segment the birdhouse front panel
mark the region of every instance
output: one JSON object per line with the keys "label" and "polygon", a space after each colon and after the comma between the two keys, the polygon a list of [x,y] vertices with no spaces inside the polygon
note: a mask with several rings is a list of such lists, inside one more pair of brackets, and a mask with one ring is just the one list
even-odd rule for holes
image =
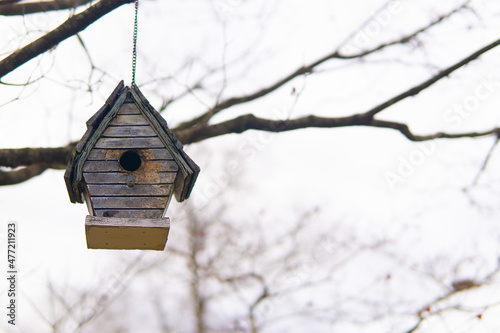
{"label": "birdhouse front panel", "polygon": [[179,203],[188,198],[199,173],[200,169],[184,151],[182,145],[168,127],[166,122],[144,97],[137,86],[125,87],[122,80],[118,85],[102,107],[87,121],[87,130],[73,151],[64,176],[71,202],[86,203],[90,214],[86,217],[85,228],[88,248],[97,249],[136,249],[163,250],[167,241],[170,225],[169,217],[164,217],[173,194]]}
{"label": "birdhouse front panel", "polygon": [[91,216],[130,218],[161,218],[168,207],[173,191],[178,168],[177,164],[147,119],[133,102],[123,104],[95,144],[83,166],[83,177],[86,184],[84,194]]}

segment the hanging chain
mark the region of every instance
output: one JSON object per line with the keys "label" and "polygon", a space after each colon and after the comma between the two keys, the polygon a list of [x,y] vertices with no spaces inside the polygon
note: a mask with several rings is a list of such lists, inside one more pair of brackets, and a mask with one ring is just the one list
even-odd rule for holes
{"label": "hanging chain", "polygon": [[132,62],[132,80],[131,85],[135,85],[136,66],[137,58],[137,45],[138,25],[138,14],[139,0],[135,0],[135,16],[134,20],[133,39]]}

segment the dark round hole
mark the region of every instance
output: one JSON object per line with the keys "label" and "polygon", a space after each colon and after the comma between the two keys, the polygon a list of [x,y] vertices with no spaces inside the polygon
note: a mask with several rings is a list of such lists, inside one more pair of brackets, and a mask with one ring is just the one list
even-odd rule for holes
{"label": "dark round hole", "polygon": [[141,159],[139,155],[135,152],[131,151],[125,151],[120,158],[119,162],[121,167],[126,170],[132,172],[138,170],[141,165]]}

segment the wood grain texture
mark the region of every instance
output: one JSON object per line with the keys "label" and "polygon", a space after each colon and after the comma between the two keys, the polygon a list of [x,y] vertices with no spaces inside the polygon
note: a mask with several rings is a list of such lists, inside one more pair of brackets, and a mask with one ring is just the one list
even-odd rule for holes
{"label": "wood grain texture", "polygon": [[146,219],[124,218],[106,218],[90,216],[86,216],[86,224],[89,226],[108,226],[127,227],[150,228],[161,227],[159,228],[169,227],[170,222],[169,218],[153,219]]}
{"label": "wood grain texture", "polygon": [[84,164],[83,169],[84,172],[108,172],[112,171],[119,172],[123,172],[124,170],[120,168],[119,163],[117,160],[115,161],[88,161]]}
{"label": "wood grain texture", "polygon": [[116,196],[166,196],[170,195],[173,187],[174,186],[166,184],[162,185],[136,185],[133,187],[129,187],[124,184],[116,185],[112,184],[104,185],[89,184],[87,187],[89,192],[91,196],[105,196],[109,197]]}
{"label": "wood grain texture", "polygon": [[95,143],[95,148],[164,148],[164,145],[158,137],[144,138],[108,138],[102,137]]}
{"label": "wood grain texture", "polygon": [[135,209],[165,209],[169,200],[168,196],[144,197],[91,197],[90,198],[94,209],[105,209],[107,208],[112,209],[114,208],[119,209],[121,208],[126,209],[130,208]]}
{"label": "wood grain texture", "polygon": [[86,216],[85,226],[87,247],[91,249],[122,249],[163,250],[167,241],[170,227],[170,220],[167,218],[147,219],[127,218],[114,218],[106,217]]}
{"label": "wood grain texture", "polygon": [[[174,161],[166,160],[159,160],[157,161],[146,161],[142,162],[141,166],[137,170],[133,172],[134,177],[139,174],[143,173],[154,172],[168,172],[172,171],[173,172],[177,171],[177,166]],[[116,159],[115,161],[86,161],[83,167],[83,172],[127,172],[120,165]]]}
{"label": "wood grain texture", "polygon": [[[89,155],[88,160],[119,160],[120,156],[128,149],[126,148],[119,148],[113,149],[109,148],[105,149],[100,149],[96,148],[91,151]],[[149,149],[143,148],[145,149],[134,149],[141,157],[144,161],[151,160],[173,160],[173,158],[169,152],[166,148],[155,148]]]}
{"label": "wood grain texture", "polygon": [[141,113],[135,104],[136,103],[130,102],[125,102],[122,106],[118,112],[118,114],[137,114],[137,115],[141,114]]}
{"label": "wood grain texture", "polygon": [[146,118],[141,114],[139,115],[132,115],[126,114],[120,115],[119,113],[119,115],[109,123],[113,126],[134,125],[150,125]]}
{"label": "wood grain texture", "polygon": [[151,126],[127,126],[111,126],[106,129],[103,134],[103,137],[154,137],[158,135],[156,133]]}
{"label": "wood grain texture", "polygon": [[95,216],[109,217],[126,218],[162,218],[164,211],[164,209],[95,209]]}
{"label": "wood grain texture", "polygon": [[[127,184],[127,179],[130,174],[123,172],[110,172],[92,173],[88,173],[84,172],[83,176],[87,184]],[[152,174],[146,174],[142,173],[140,174],[134,175],[133,179],[135,184],[173,184],[175,180],[177,173],[175,172],[156,172]]]}

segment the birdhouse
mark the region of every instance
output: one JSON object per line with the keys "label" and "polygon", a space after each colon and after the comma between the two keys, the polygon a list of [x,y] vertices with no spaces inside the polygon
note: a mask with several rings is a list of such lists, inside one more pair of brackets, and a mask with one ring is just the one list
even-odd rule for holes
{"label": "birdhouse", "polygon": [[90,215],[86,217],[85,226],[87,247],[94,249],[140,249],[163,250],[167,241],[170,224],[169,217],[164,217],[173,194],[179,203],[188,198],[190,194],[200,170],[184,151],[182,145],[169,129],[166,122],[158,112],[149,104],[136,85],[125,87],[121,81],[101,109],[87,121],[87,130],[73,152],[64,176],[71,203],[86,203]]}

